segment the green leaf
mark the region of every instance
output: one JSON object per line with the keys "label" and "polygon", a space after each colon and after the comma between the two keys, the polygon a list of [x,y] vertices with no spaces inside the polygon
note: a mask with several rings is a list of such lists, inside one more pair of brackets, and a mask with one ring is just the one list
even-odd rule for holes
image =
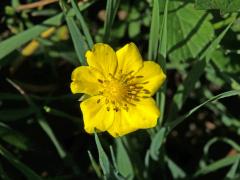
{"label": "green leaf", "polygon": [[92,166],[96,173],[99,179],[100,178],[101,178],[102,175],[101,174],[100,168],[99,167],[92,155],[90,151],[88,151],[88,153]]}
{"label": "green leaf", "polygon": [[6,109],[0,110],[0,121],[4,121],[6,122],[11,121],[15,121],[21,119],[23,119],[33,114],[34,113],[34,109],[30,108],[19,108],[15,109]]}
{"label": "green leaf", "polygon": [[[63,13],[59,13],[59,14],[46,20],[42,23],[31,28],[20,33],[9,38],[5,40],[0,43],[0,59],[1,61],[4,57],[10,53],[24,44],[40,35],[42,32],[46,30],[50,27],[54,26],[58,26],[62,24],[64,17]],[[93,2],[88,2],[83,4],[79,7],[81,11],[85,9],[91,5],[92,3]],[[69,14],[74,14],[73,10],[70,10]]]}
{"label": "green leaf", "polygon": [[89,49],[90,47],[90,50],[93,46],[93,41],[88,28],[86,23],[77,4],[78,3],[74,0],[71,0],[71,3],[73,7],[75,13],[80,23],[82,29],[87,41]]}
{"label": "green leaf", "polygon": [[240,158],[239,156],[238,160],[235,161],[235,162],[230,169],[226,175],[225,179],[233,180],[234,179],[236,180],[240,178],[240,172],[239,174],[240,170]]}
{"label": "green leaf", "polygon": [[240,1],[238,0],[195,0],[195,7],[198,9],[206,10],[213,9],[218,9],[223,13],[233,12],[237,12],[240,8]]}
{"label": "green leaf", "polygon": [[24,164],[22,163],[15,157],[3,147],[0,144],[0,154],[5,158],[16,168],[29,180],[41,180],[43,179],[39,176],[31,169]]}
{"label": "green leaf", "polygon": [[195,112],[207,104],[214,101],[225,98],[233,96],[240,95],[240,90],[231,90],[233,91],[228,91],[215,96],[201,104],[192,109],[187,113],[184,115],[179,117],[175,120],[171,122],[166,122],[165,127],[167,127],[168,134],[173,128],[174,128],[181,123],[187,118]]}
{"label": "green leaf", "polygon": [[211,42],[214,36],[214,30],[210,22],[211,16],[201,11],[194,10],[193,4],[190,3],[184,4],[178,1],[169,1],[168,28],[168,50],[169,56],[171,61],[182,61],[191,58],[196,58],[206,45]]}
{"label": "green leaf", "polygon": [[0,122],[0,138],[10,144],[22,150],[28,150],[29,148],[30,142],[29,144],[30,140],[29,139],[20,133],[14,130],[5,124]]}
{"label": "green leaf", "polygon": [[235,162],[239,160],[240,156],[240,155],[235,155],[233,156],[229,156],[221,159],[208,165],[197,171],[194,175],[196,177],[202,175],[208,174],[217,170],[228,166],[235,163]]}
{"label": "green leaf", "polygon": [[152,16],[150,30],[149,40],[148,47],[148,59],[151,60],[157,59],[158,49],[159,40],[160,26],[160,9],[159,0],[154,0],[153,3]]}
{"label": "green leaf", "polygon": [[63,149],[61,145],[58,141],[51,128],[47,122],[42,114],[38,113],[37,116],[37,120],[42,129],[43,129],[50,139],[54,145],[58,153],[61,158],[65,158],[66,157],[66,153],[64,149]]}
{"label": "green leaf", "polygon": [[106,178],[110,178],[113,171],[113,168],[110,162],[108,157],[103,149],[99,139],[97,133],[95,133],[95,141],[97,146],[99,157],[99,159],[100,165],[103,171],[103,173]]}
{"label": "green leaf", "polygon": [[126,149],[121,139],[119,138],[117,139],[116,140],[117,152],[116,156],[117,170],[128,180],[132,180],[134,177],[134,172],[132,164]]}
{"label": "green leaf", "polygon": [[184,178],[186,177],[186,173],[173,161],[168,157],[166,157],[167,164],[172,175],[174,179],[179,179]]}
{"label": "green leaf", "polygon": [[88,49],[86,43],[82,34],[80,31],[80,30],[76,24],[74,19],[73,16],[69,15],[66,15],[66,20],[71,36],[75,50],[81,65],[85,65],[86,64],[85,57],[85,53]]}
{"label": "green leaf", "polygon": [[214,40],[202,54],[199,61],[196,62],[191,70],[183,83],[178,87],[177,91],[174,95],[173,100],[173,102],[171,106],[171,112],[169,116],[167,121],[171,121],[176,118],[176,116],[177,112],[181,109],[189,94],[194,88],[196,83],[204,72],[206,66],[211,56],[214,51],[218,46],[220,42],[226,33],[229,29],[231,25],[231,23],[229,26],[225,28],[225,30],[220,33],[218,37],[214,39]]}
{"label": "green leaf", "polygon": [[150,146],[150,152],[149,150],[151,158],[156,161],[159,159],[159,155],[163,142],[164,144],[166,133],[166,128],[162,127],[161,127],[159,131],[158,129],[158,131],[153,138],[151,143]]}
{"label": "green leaf", "polygon": [[1,163],[0,164],[0,179],[5,180],[11,180],[7,174],[4,170]]}
{"label": "green leaf", "polygon": [[118,8],[120,3],[120,0],[107,0],[106,9],[106,17],[104,25],[104,42],[107,42],[110,38],[111,27],[112,27],[117,11]]}

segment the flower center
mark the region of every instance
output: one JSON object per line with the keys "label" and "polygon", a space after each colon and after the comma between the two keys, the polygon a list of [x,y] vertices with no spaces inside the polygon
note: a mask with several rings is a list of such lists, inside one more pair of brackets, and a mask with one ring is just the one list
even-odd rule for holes
{"label": "flower center", "polygon": [[149,82],[142,82],[136,79],[140,79],[144,77],[142,76],[134,76],[132,71],[128,73],[124,74],[120,71],[119,75],[116,77],[109,73],[109,77],[105,80],[98,79],[99,83],[101,83],[102,84],[103,90],[99,92],[101,96],[103,97],[96,102],[100,104],[100,101],[104,101],[106,106],[107,111],[113,110],[117,112],[121,109],[128,111],[130,105],[135,106],[137,102],[141,100],[141,98],[145,98],[149,97],[150,92],[146,89],[144,89],[144,84],[146,84]]}

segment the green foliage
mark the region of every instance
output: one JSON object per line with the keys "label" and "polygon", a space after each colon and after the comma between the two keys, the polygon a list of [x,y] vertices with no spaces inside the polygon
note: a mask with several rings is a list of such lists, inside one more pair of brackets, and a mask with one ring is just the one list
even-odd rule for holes
{"label": "green foliage", "polygon": [[195,0],[196,2],[196,8],[207,10],[208,9],[218,9],[223,13],[231,12],[235,12],[239,10],[240,8],[240,1],[238,0]]}
{"label": "green foliage", "polygon": [[[239,114],[240,76],[239,50],[240,32],[239,19],[240,0],[197,0],[193,1],[175,0],[138,0],[131,1],[109,0],[103,2],[96,0],[81,1],[73,0],[63,0],[35,8],[23,6],[22,1],[14,0],[10,2],[3,2],[1,7],[0,32],[0,179],[8,180],[13,179],[40,179],[59,180],[82,179],[132,180],[153,179],[207,179],[211,178],[230,180],[236,180],[240,178],[240,125]],[[71,94],[69,86],[71,82],[71,72],[77,66],[86,64],[85,53],[97,42],[107,42],[116,50],[129,42],[135,42],[144,58],[159,63],[167,76],[167,80],[154,97],[161,112],[157,126],[148,130],[139,130],[123,137],[114,139],[105,133],[89,135],[84,132],[82,115],[79,109],[79,100],[86,98]],[[44,35],[52,26],[54,30],[48,35]],[[30,0],[23,1],[32,5]]]}

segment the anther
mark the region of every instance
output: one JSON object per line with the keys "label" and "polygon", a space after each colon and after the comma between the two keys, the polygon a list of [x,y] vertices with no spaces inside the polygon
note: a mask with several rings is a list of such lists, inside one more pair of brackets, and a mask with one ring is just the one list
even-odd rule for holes
{"label": "anther", "polygon": [[107,107],[107,111],[110,111],[110,107]]}
{"label": "anther", "polygon": [[136,78],[143,78],[145,76],[143,76],[139,75],[141,76],[136,76]]}
{"label": "anther", "polygon": [[109,102],[108,98],[107,100],[106,98],[105,103],[108,104]]}
{"label": "anther", "polygon": [[98,82],[102,83],[104,82],[100,79],[98,79]]}
{"label": "anther", "polygon": [[150,91],[146,89],[143,89],[144,93],[146,94],[150,94]]}
{"label": "anther", "polygon": [[97,103],[100,103],[100,99],[99,100],[98,98]]}

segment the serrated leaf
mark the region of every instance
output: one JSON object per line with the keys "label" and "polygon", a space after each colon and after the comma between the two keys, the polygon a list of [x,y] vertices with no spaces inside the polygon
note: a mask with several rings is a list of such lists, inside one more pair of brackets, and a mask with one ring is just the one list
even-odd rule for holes
{"label": "serrated leaf", "polygon": [[175,61],[181,61],[185,60],[189,58],[196,58],[206,45],[213,39],[214,35],[214,30],[210,22],[210,16],[202,11],[198,11],[194,9],[193,4],[189,3],[190,4],[184,4],[181,2],[173,1],[169,1],[168,28],[168,51],[170,60]]}
{"label": "serrated leaf", "polygon": [[235,12],[239,10],[240,8],[240,0],[195,0],[195,7],[198,9],[206,10],[213,9],[217,9],[221,11],[222,13]]}

